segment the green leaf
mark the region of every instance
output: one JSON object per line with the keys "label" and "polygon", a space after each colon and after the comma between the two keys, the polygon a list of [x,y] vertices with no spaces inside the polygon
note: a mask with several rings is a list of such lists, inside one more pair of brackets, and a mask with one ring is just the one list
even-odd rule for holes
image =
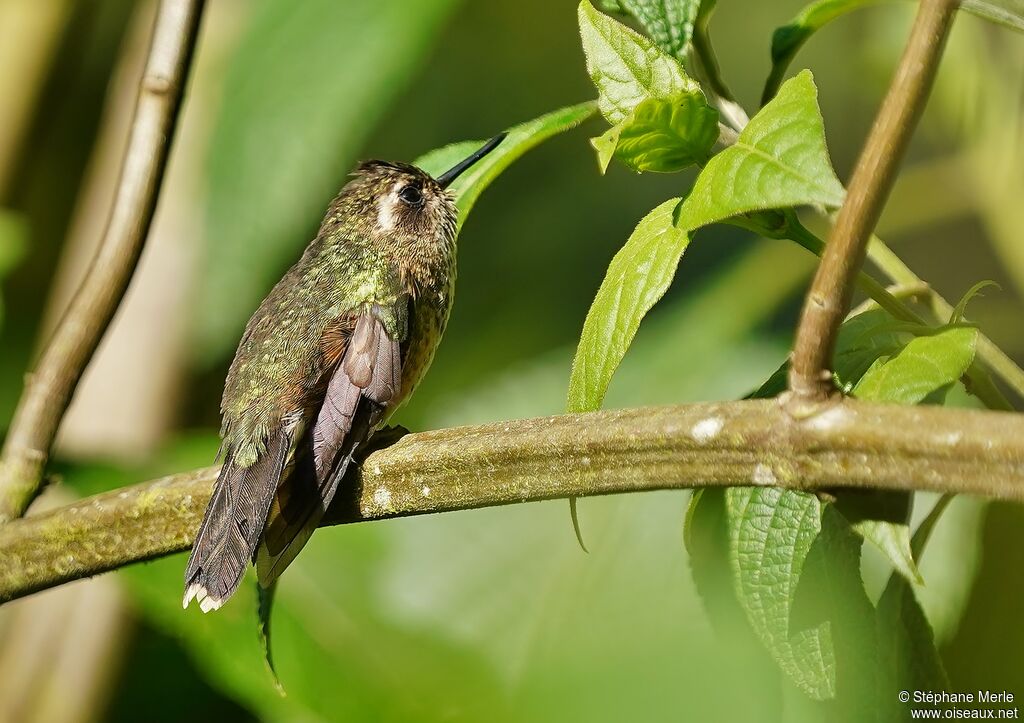
{"label": "green leaf", "polygon": [[835,695],[828,707],[831,714],[824,719],[855,721],[875,720],[880,682],[887,683],[879,674],[874,607],[865,590],[861,575],[861,555],[863,543],[834,505],[822,505],[821,530],[807,554],[791,614],[791,625],[799,629],[828,626],[824,643],[831,643],[835,661]]}
{"label": "green leaf", "polygon": [[877,617],[879,664],[884,674],[881,679],[886,681],[886,688],[879,691],[878,699],[887,708],[893,708],[894,716],[885,720],[901,720],[906,714],[906,705],[893,704],[897,699],[895,693],[900,690],[948,690],[950,683],[934,641],[933,631],[915,595],[913,588],[903,576],[892,575],[877,604]]}
{"label": "green leaf", "polygon": [[684,92],[699,92],[699,85],[687,76],[679,62],[659,48],[656,43],[595,9],[588,0],[582,0],[578,12],[580,32],[588,71],[599,93],[599,109],[610,124],[615,125],[625,120],[642,101],[648,98],[673,98]]}
{"label": "green leaf", "polygon": [[392,103],[421,68],[425,58],[458,0],[379,0],[355,3],[318,0],[296,3],[276,0],[254,4],[252,18],[229,62],[206,161],[208,177],[203,275],[200,279],[195,347],[209,363],[233,350],[245,321],[284,269],[298,257],[370,133]]}
{"label": "green leaf", "polygon": [[713,157],[699,175],[692,190],[678,210],[677,226],[691,230],[749,212],[806,205],[837,207],[843,202],[844,190],[831,166],[826,146],[823,123],[817,103],[817,91],[810,71],[804,71],[783,85],[778,95],[754,117],[740,135],[736,143]]}
{"label": "green leaf", "polygon": [[606,169],[613,155],[637,172],[676,172],[707,159],[718,136],[718,112],[708,105],[701,91],[684,93],[672,99],[649,98],[641,102],[626,119],[592,142],[598,153],[602,172]]}
{"label": "green leaf", "polygon": [[732,567],[740,601],[754,630],[782,669],[806,694],[819,701],[835,696],[835,654],[828,623],[796,629],[790,623],[801,573],[811,546],[821,529],[822,505],[814,495],[773,488],[731,488],[726,493]]}
{"label": "green leaf", "polygon": [[690,497],[685,516],[683,531],[684,545],[689,557],[691,575],[709,618],[718,634],[738,633],[736,621],[741,620],[744,614],[735,590],[730,569],[730,557],[729,521],[726,504],[727,489],[719,488],[695,489]]}
{"label": "green leaf", "polygon": [[658,206],[642,219],[624,246],[615,256],[588,312],[573,363],[568,396],[568,410],[572,412],[593,410],[599,408],[615,371],[629,347],[645,314],[662,297],[672,280],[680,258],[689,243],[689,234],[673,226],[673,211],[680,199],[671,199]]}
{"label": "green leaf", "polygon": [[973,285],[963,296],[958,302],[953,312],[950,317],[950,324],[958,324],[964,321],[967,307],[971,300],[980,295],[982,290],[989,287],[994,287],[1001,290],[999,284],[992,280],[983,280]]}
{"label": "green leaf", "polygon": [[976,329],[967,327],[954,327],[929,336],[917,337],[910,342],[893,358],[870,369],[855,387],[853,394],[860,399],[905,404],[917,404],[930,394],[954,383],[963,376],[974,359],[978,334]]}
{"label": "green leaf", "polygon": [[[851,526],[860,536],[874,545],[883,553],[893,566],[897,573],[907,580],[923,586],[924,581],[911,551],[909,526],[907,522],[892,522],[876,519],[865,519]],[[899,496],[911,500],[910,494],[903,494]]]}
{"label": "green leaf", "polygon": [[258,628],[258,639],[263,652],[264,662],[268,673],[275,688],[283,697],[286,693],[280,680],[273,660],[271,630],[273,603],[278,581],[274,580],[268,588],[264,588],[257,583],[257,606]]}
{"label": "green leaf", "polygon": [[[456,179],[449,189],[455,197],[459,208],[459,223],[460,227],[482,193],[501,173],[522,156],[549,138],[575,127],[594,114],[597,106],[591,101],[560,109],[510,128],[506,139],[493,151]],[[438,175],[479,148],[485,141],[467,141],[452,144],[420,156],[413,164],[432,174]]]}
{"label": "green leaf", "polygon": [[[890,689],[880,691],[879,700],[892,702],[892,690],[941,690],[949,688],[949,679],[936,646],[934,630],[923,610],[914,590],[905,576],[891,575],[877,605],[877,633],[880,665],[889,675]],[[952,500],[953,496],[942,496],[915,532],[911,545],[915,555],[920,555],[939,518]],[[895,707],[890,718],[899,719],[906,712]],[[957,569],[963,567],[963,557],[958,557]]]}
{"label": "green leaf", "polygon": [[912,552],[909,525],[913,497],[909,493],[884,491],[862,491],[850,490],[837,495],[836,507],[849,522],[852,529],[863,538],[875,545],[888,559],[898,573],[916,584],[924,584]]}
{"label": "green leaf", "polygon": [[[905,404],[918,404],[931,394],[953,384],[962,377],[974,360],[977,337],[977,329],[954,326],[933,335],[915,337],[892,357],[880,356],[854,387],[853,395],[864,400]],[[862,511],[858,519],[851,519],[854,529],[883,552],[897,571],[909,581],[921,584],[922,580],[911,550],[909,524],[910,494],[888,494],[871,497],[885,504]],[[855,497],[843,496],[847,504]]]}
{"label": "green leaf", "polygon": [[[814,84],[808,71],[787,83],[778,97],[750,122],[735,145],[715,156],[701,172],[688,198],[680,205],[674,229],[668,202],[656,208],[640,222],[626,246],[615,256],[591,306],[572,365],[568,399],[568,411],[598,410],[615,369],[621,362],[645,314],[670,286],[681,256],[689,242],[688,230],[749,211],[806,204],[838,205],[843,200],[843,188],[829,164]],[[581,18],[589,11],[598,14],[586,1],[581,7]]]}
{"label": "green leaf", "polygon": [[610,12],[624,12],[636,19],[648,36],[656,42],[663,50],[676,58],[681,62],[685,60],[694,29],[694,24],[701,6],[701,0],[618,0],[615,7],[605,6]]}
{"label": "green leaf", "polygon": [[[871,624],[872,607],[863,589],[860,574],[860,539],[852,530],[845,517],[813,495],[775,488],[727,489],[728,509],[727,527],[733,544],[732,559],[739,599],[755,632],[777,663],[808,695],[819,700],[830,699],[848,715],[870,705],[866,692],[874,680],[869,666],[874,659]],[[783,365],[752,397],[775,396],[784,386],[788,365]]]}
{"label": "green leaf", "polygon": [[[879,4],[885,0],[817,0],[805,6],[789,23],[776,29],[773,33],[771,47],[772,68],[762,94],[761,104],[767,103],[778,89],[788,67],[795,56],[811,36],[823,26],[853,10]],[[1024,0],[964,0],[961,5],[962,9],[989,20],[1020,31],[1024,31]]]}
{"label": "green leaf", "polygon": [[762,104],[767,103],[776,93],[790,63],[805,42],[820,28],[832,20],[852,10],[872,4],[877,4],[883,0],[818,0],[804,7],[790,22],[774,31],[771,44],[772,69],[762,94]]}
{"label": "green leaf", "polygon": [[1013,29],[1024,32],[1024,0],[963,0],[962,8],[978,16]]}

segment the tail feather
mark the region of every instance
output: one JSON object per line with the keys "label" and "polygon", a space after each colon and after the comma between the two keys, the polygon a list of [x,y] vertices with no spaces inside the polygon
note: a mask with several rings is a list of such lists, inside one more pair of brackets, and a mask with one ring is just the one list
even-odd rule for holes
{"label": "tail feather", "polygon": [[[289,478],[289,483],[279,488],[272,503],[266,528],[256,550],[255,563],[259,584],[265,588],[272,584],[290,564],[309,540],[325,513],[361,442],[369,436],[371,415],[369,407],[366,414],[356,414],[356,423],[344,446],[338,452],[334,468],[321,485],[314,469],[313,454],[310,450],[298,460]],[[366,405],[376,411],[376,406]]]}
{"label": "tail feather", "polygon": [[291,441],[291,432],[281,428],[269,437],[265,453],[249,467],[237,466],[229,453],[220,473],[202,523],[199,529],[185,573],[185,589],[183,608],[195,598],[204,612],[219,608],[237,589],[256,548],[286,461]]}

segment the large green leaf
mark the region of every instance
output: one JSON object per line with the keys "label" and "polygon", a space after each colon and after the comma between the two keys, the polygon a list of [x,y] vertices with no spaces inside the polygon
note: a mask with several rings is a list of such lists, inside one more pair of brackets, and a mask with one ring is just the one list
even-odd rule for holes
{"label": "large green leaf", "polygon": [[[727,519],[738,602],[745,611],[752,627],[782,669],[808,694],[816,698],[835,698],[843,707],[871,697],[871,705],[889,705],[899,689],[939,689],[945,679],[930,627],[908,581],[921,579],[910,548],[908,521],[909,496],[872,493],[841,495],[835,507],[823,507],[815,496],[773,488],[744,488],[727,490]],[[915,404],[959,380],[973,360],[977,331],[969,327],[953,327],[915,338],[883,311],[871,311],[844,323],[837,355],[837,376],[861,398]],[[900,574],[893,576],[873,616],[860,582],[858,548],[854,532],[878,545]],[[812,577],[824,582],[816,613],[808,623],[802,592]],[[692,503],[688,520],[701,520],[708,491]],[[775,394],[774,381],[785,377],[778,372],[755,396]],[[704,568],[695,561],[695,574]]]}
{"label": "large green leaf", "polygon": [[693,33],[696,19],[702,4],[701,0],[613,0],[602,3],[603,8],[609,11],[626,13],[636,19],[648,36],[656,42],[661,48],[681,61],[685,60]]}
{"label": "large green leaf", "polygon": [[832,648],[835,662],[835,694],[827,708],[828,715],[814,718],[855,723],[874,719],[878,704],[878,690],[890,684],[886,674],[877,668],[876,613],[861,578],[861,557],[863,542],[833,504],[823,504],[821,511],[821,529],[806,556],[794,602],[789,611],[791,630],[822,629],[822,644]]}
{"label": "large green leaf", "polygon": [[861,379],[854,389],[853,396],[872,401],[881,401],[902,404],[917,404],[933,393],[954,383],[962,377],[974,359],[978,332],[973,327],[954,327],[931,335],[914,338],[895,356],[883,363],[873,366]]}
{"label": "large green leaf", "polygon": [[949,688],[949,680],[934,641],[933,631],[915,595],[914,590],[906,578],[900,575],[892,575],[877,604],[878,651],[880,668],[885,674],[879,678],[884,681],[884,689],[879,690],[878,700],[894,712],[891,720],[898,720],[905,714],[906,706],[896,703],[899,690],[944,690]]}
{"label": "large green leaf", "polygon": [[606,119],[613,125],[620,123],[646,98],[673,98],[683,92],[699,92],[699,85],[687,76],[679,61],[659,48],[656,43],[595,9],[588,0],[582,0],[578,12],[580,32],[588,71],[599,93],[599,108]]}
{"label": "large green leaf", "polygon": [[599,408],[615,371],[629,347],[644,316],[664,294],[672,280],[679,260],[689,242],[689,234],[673,225],[673,211],[679,199],[672,199],[661,204],[641,220],[627,242],[613,259],[588,313],[573,363],[568,399],[568,411],[585,411]]}
{"label": "large green leaf", "polygon": [[878,491],[845,491],[837,497],[836,506],[859,535],[873,544],[881,551],[900,575],[918,584],[924,584],[912,553],[909,523],[912,510],[912,495],[902,492]]}
{"label": "large green leaf", "polygon": [[675,172],[706,160],[718,136],[718,112],[709,106],[701,91],[685,92],[672,99],[649,98],[641,102],[626,119],[591,141],[597,151],[602,172],[606,169],[613,156],[637,172]]}
{"label": "large green leaf", "polygon": [[805,205],[836,207],[843,202],[844,190],[831,166],[826,145],[822,118],[817,103],[817,91],[810,71],[804,71],[785,83],[776,97],[749,122],[735,144],[715,155],[700,173],[691,192],[679,207],[677,225],[689,230],[751,212]]}
{"label": "large green leaf", "polygon": [[835,696],[835,653],[827,623],[795,630],[791,623],[797,589],[808,552],[821,529],[822,505],[813,494],[795,493],[776,488],[732,488],[726,493],[731,559],[740,603],[746,612],[752,627],[779,665],[806,694],[821,701]]}
{"label": "large green leaf", "polygon": [[392,101],[414,76],[458,0],[359,0],[351,2],[316,0],[295,3],[284,0],[271,0],[253,5],[253,17],[229,63],[207,161],[209,184],[207,192],[205,261],[200,281],[197,350],[209,361],[220,357],[234,346],[245,320],[285,267],[298,256],[367,137]]}
{"label": "large green leaf", "polygon": [[[880,356],[854,386],[853,395],[864,400],[902,404],[916,404],[925,400],[928,396],[957,382],[969,368],[975,356],[977,330],[969,327],[953,327],[933,334],[912,339],[892,357]],[[871,498],[878,503],[851,521],[856,531],[879,548],[892,563],[897,571],[909,581],[921,583],[921,577],[911,552],[909,524],[910,495],[903,493],[878,493]]]}
{"label": "large green leaf", "polygon": [[[752,211],[804,204],[839,205],[844,190],[832,170],[825,145],[823,126],[810,73],[806,72],[786,83],[779,96],[751,121],[735,145],[715,155],[700,174],[692,191],[677,209],[674,234],[666,225],[666,202],[643,219],[627,243],[614,259],[589,311],[573,365],[569,395],[569,410],[598,409],[612,376],[634,336],[643,317],[666,290],[673,277],[681,254],[689,243],[689,230]],[[586,2],[581,7],[581,19],[586,9],[597,14]]]}
{"label": "large green leaf", "polygon": [[[460,228],[483,190],[516,160],[527,152],[553,136],[573,128],[594,114],[596,107],[592,101],[563,108],[515,126],[508,130],[508,136],[497,148],[456,179],[450,189],[458,204]],[[482,145],[484,141],[466,141],[448,145],[430,152],[418,158],[414,164],[431,174],[438,175],[466,157]]]}

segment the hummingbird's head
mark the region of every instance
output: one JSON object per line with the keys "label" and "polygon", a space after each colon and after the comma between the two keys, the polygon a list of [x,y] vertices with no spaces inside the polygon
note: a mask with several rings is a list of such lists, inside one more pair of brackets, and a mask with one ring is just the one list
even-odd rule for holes
{"label": "hummingbird's head", "polygon": [[429,174],[412,165],[374,160],[362,163],[355,172],[356,184],[360,189],[365,208],[365,215],[376,235],[384,237],[413,237],[418,239],[453,235],[458,214],[453,197]]}
{"label": "hummingbird's head", "polygon": [[359,197],[373,229],[380,236],[421,239],[432,238],[453,239],[455,233],[458,214],[454,198],[447,188],[455,179],[498,145],[505,137],[504,133],[487,142],[478,150],[436,178],[410,164],[372,160],[362,163],[355,172],[355,186],[360,190],[355,195]]}

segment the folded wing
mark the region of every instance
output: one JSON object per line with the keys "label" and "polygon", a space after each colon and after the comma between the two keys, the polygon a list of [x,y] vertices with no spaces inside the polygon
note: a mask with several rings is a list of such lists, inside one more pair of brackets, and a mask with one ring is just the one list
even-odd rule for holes
{"label": "folded wing", "polygon": [[331,503],[354,455],[384,417],[391,401],[399,395],[402,375],[402,357],[401,340],[390,337],[375,307],[362,312],[357,318],[346,348],[327,385],[324,398],[312,428],[300,444],[287,483],[280,486],[270,508],[268,521],[255,558],[259,583],[266,588],[279,576],[307,542]]}

